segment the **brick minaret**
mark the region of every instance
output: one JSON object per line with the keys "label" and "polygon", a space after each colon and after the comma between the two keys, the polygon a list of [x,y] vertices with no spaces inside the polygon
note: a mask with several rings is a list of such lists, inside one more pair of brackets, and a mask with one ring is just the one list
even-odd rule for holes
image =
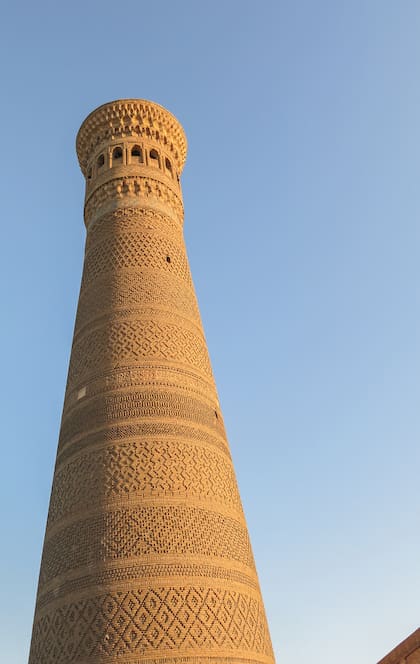
{"label": "brick minaret", "polygon": [[77,152],[86,183],[85,218],[87,233],[84,265],[41,568],[29,664],[199,664],[272,664],[274,660],[250,544],[224,428],[183,239],[183,208],[179,177],[186,157],[186,140],[181,126],[166,109],[145,100],[120,100],[103,105],[88,116],[77,136]]}

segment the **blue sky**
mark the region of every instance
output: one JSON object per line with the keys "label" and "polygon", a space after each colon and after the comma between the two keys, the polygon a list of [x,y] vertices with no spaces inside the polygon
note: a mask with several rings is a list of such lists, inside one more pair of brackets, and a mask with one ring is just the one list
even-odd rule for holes
{"label": "blue sky", "polygon": [[149,98],[169,108],[183,124],[190,146],[183,178],[186,243],[255,554],[278,663],[373,664],[417,627],[420,610],[419,448],[420,426],[419,284],[420,280],[420,4],[415,0],[302,0],[138,2],[8,2],[0,21],[1,119],[3,176],[0,180],[2,208],[1,277],[3,308],[2,378],[3,433],[0,496],[4,540],[0,555],[2,601],[0,607],[1,659],[11,664],[27,661],[38,574],[83,257],[83,182],[74,151],[75,135],[85,116],[99,104],[121,97]]}

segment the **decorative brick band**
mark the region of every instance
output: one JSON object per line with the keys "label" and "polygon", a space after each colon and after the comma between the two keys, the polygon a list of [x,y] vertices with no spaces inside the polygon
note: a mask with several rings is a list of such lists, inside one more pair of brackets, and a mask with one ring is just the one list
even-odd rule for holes
{"label": "decorative brick band", "polygon": [[270,656],[270,641],[267,631],[264,610],[259,600],[244,593],[217,588],[181,587],[131,590],[124,592],[110,592],[63,605],[54,611],[43,615],[34,625],[34,634],[29,663],[63,664],[69,661],[88,663],[110,661],[131,655],[133,664],[157,651],[173,657],[176,650],[184,655],[212,656],[219,662],[224,662],[238,651]]}

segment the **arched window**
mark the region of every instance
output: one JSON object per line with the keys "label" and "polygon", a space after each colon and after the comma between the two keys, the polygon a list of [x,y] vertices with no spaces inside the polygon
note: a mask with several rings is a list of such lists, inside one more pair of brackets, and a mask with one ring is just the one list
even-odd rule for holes
{"label": "arched window", "polygon": [[90,168],[87,173],[87,179],[89,182],[92,178],[92,168]]}
{"label": "arched window", "polygon": [[170,172],[171,176],[172,174],[172,166],[170,160],[167,158],[165,158],[165,164],[166,170]]}
{"label": "arched window", "polygon": [[136,145],[131,149],[131,162],[134,163],[143,163],[143,155],[140,146]]}
{"label": "arched window", "polygon": [[150,163],[158,167],[160,166],[159,154],[158,153],[156,150],[152,149],[149,154],[150,154]]}
{"label": "arched window", "polygon": [[123,152],[121,148],[122,147],[115,147],[112,153],[112,160],[113,164],[114,162],[121,163],[123,158]]}
{"label": "arched window", "polygon": [[101,154],[97,159],[97,167],[99,168],[103,167],[105,163],[105,159],[104,154]]}

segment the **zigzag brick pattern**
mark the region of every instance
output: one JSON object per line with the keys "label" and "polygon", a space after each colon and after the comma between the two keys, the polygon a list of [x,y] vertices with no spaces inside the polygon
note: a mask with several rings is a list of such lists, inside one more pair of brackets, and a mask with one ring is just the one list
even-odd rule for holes
{"label": "zigzag brick pattern", "polygon": [[85,219],[87,234],[84,265],[39,582],[29,664],[273,664],[274,660],[264,609],[201,322],[183,238],[183,207],[179,178],[186,156],[186,140],[181,126],[169,112],[154,103],[141,100],[125,100],[108,103],[93,112],[82,125],[77,138],[78,157],[86,182]]}

